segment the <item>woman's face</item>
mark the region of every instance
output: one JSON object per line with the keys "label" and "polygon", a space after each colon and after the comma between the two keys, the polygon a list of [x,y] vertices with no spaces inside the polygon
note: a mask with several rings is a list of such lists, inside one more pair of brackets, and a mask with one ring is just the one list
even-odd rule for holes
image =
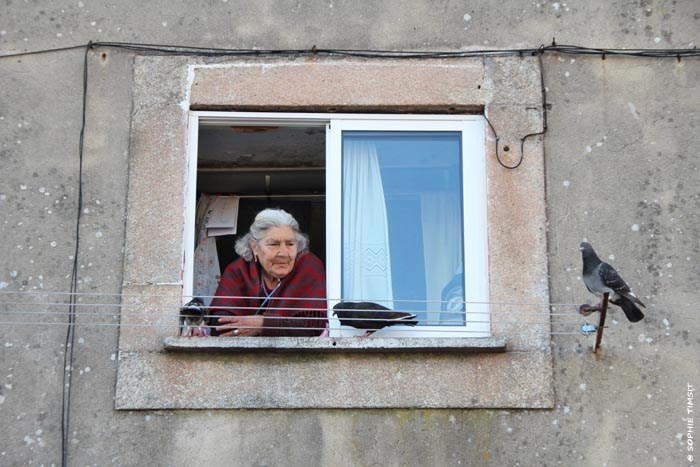
{"label": "woman's face", "polygon": [[259,242],[251,241],[251,246],[265,272],[274,279],[281,279],[288,275],[293,269],[297,253],[297,243],[296,236],[292,228],[287,226],[281,227],[272,227],[266,230],[263,237]]}

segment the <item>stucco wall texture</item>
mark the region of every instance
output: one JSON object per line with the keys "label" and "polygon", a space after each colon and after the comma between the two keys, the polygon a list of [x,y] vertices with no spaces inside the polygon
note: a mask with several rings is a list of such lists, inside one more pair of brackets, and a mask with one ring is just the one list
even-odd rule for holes
{"label": "stucco wall texture", "polygon": [[[552,336],[555,408],[540,410],[443,409],[439,410],[236,410],[114,411],[118,327],[89,325],[96,318],[81,315],[76,333],[67,465],[239,465],[274,466],[298,465],[693,466],[699,463],[688,458],[688,386],[700,387],[697,293],[700,252],[700,155],[700,59],[606,58],[548,54],[543,57],[549,127],[544,139],[551,302],[573,304],[592,300],[581,281],[579,243],[587,238],[603,258],[614,265],[648,306],[644,321],[630,325],[616,309],[609,316],[601,354],[591,354],[592,338],[577,334]],[[699,39],[700,3],[693,1],[505,2],[352,2],[210,1],[196,7],[190,2],[5,1],[0,9],[0,137],[0,289],[3,314],[17,309],[7,292],[68,291],[75,238],[78,172],[78,140],[81,126],[83,49],[14,56],[10,54],[77,45],[97,40],[239,48],[296,49],[311,47],[386,50],[460,50],[466,48],[534,47],[551,42],[613,48],[692,48]],[[117,314],[123,274],[128,177],[134,53],[110,49],[90,53],[79,265],[79,291],[101,293],[105,315]],[[61,465],[61,406],[67,306],[41,318],[45,325],[0,325],[0,465]],[[22,295],[21,301],[46,301],[46,295]],[[65,296],[51,296],[52,302],[67,303]],[[572,318],[553,316],[553,323]]]}

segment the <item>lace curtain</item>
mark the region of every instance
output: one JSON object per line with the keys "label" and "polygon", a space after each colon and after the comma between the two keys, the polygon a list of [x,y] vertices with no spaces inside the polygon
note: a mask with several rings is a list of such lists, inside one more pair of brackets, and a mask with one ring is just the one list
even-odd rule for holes
{"label": "lace curtain", "polygon": [[372,301],[393,309],[393,297],[387,213],[376,147],[372,142],[349,139],[344,141],[343,166],[343,274],[342,280],[343,299],[354,301]]}

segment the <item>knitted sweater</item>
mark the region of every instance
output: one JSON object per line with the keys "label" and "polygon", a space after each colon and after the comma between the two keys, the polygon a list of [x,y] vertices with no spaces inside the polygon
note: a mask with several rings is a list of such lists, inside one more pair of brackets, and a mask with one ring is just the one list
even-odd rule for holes
{"label": "knitted sweater", "polygon": [[[264,316],[262,336],[316,336],[321,334],[326,327],[327,322],[326,285],[325,270],[322,261],[310,252],[306,252],[297,257],[292,271],[284,278],[268,300],[266,291],[262,288],[261,272],[258,263],[248,262],[241,258],[233,262],[225,269],[214,298],[209,308],[209,314],[216,316],[235,316],[261,314]],[[216,326],[218,321],[214,316],[210,325]],[[212,335],[217,335],[214,329]]]}

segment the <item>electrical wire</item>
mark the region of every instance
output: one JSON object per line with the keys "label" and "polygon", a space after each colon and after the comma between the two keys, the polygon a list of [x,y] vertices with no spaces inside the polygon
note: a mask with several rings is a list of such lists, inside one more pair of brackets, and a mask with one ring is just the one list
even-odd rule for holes
{"label": "electrical wire", "polygon": [[89,42],[84,51],[82,100],[82,118],[79,139],[78,164],[78,188],[77,211],[75,233],[75,245],[70,282],[70,289],[68,323],[66,333],[64,359],[62,411],[62,465],[67,465],[68,442],[72,380],[72,373],[75,344],[76,310],[76,294],[78,287],[79,255],[80,251],[80,228],[83,200],[83,172],[84,150],[84,139],[86,123],[86,114],[88,79],[88,53],[92,46]]}
{"label": "electrical wire", "polygon": [[[495,143],[495,153],[497,161],[500,165],[506,169],[511,170],[517,169],[522,164],[524,157],[524,143],[527,138],[535,136],[544,135],[547,130],[547,101],[546,88],[544,80],[544,69],[542,61],[542,57],[546,48],[542,46],[538,49],[537,54],[540,71],[540,78],[542,101],[542,107],[543,129],[540,131],[527,134],[520,139],[520,155],[518,160],[513,166],[505,164],[500,156],[499,149],[499,141],[500,139],[493,125],[487,115],[487,111],[484,111],[484,117],[494,135]],[[503,151],[507,152],[509,151],[509,147],[505,146]]]}
{"label": "electrical wire", "polygon": [[[604,59],[608,56],[618,56],[644,58],[675,58],[679,61],[683,58],[696,57],[700,56],[700,49],[632,49],[596,48],[572,45],[559,45],[554,38],[551,45],[535,48],[489,49],[458,51],[400,51],[344,49],[321,49],[314,46],[310,49],[234,49],[199,47],[162,44],[154,44],[119,42],[90,42],[85,46],[74,46],[5,55],[0,58],[70,50],[86,46],[86,51],[92,48],[113,48],[142,53],[210,57],[244,57],[248,56],[269,57],[280,56],[287,57],[317,55],[336,57],[409,59],[463,58],[486,57],[518,56],[522,57],[526,55],[537,56],[539,61],[543,112],[543,127],[541,131],[524,135],[520,140],[520,155],[515,165],[509,165],[502,161],[499,145],[500,138],[485,111],[484,116],[495,138],[495,152],[498,163],[507,170],[517,169],[522,163],[524,158],[524,145],[527,138],[546,134],[547,128],[547,103],[542,58],[545,53],[555,53],[573,55],[599,56]],[[503,151],[508,152],[510,148],[505,146]]]}
{"label": "electrical wire", "polygon": [[78,45],[56,48],[44,49],[33,51],[20,52],[2,55],[0,55],[0,59],[7,58],[11,58],[27,56],[65,51],[82,49],[86,47],[86,45]]}
{"label": "electrical wire", "polygon": [[582,55],[606,57],[613,56],[644,58],[674,58],[678,60],[682,58],[700,57],[700,52],[697,48],[643,49],[598,48],[574,45],[557,44],[554,38],[551,44],[531,48],[488,49],[437,51],[409,51],[353,49],[325,49],[314,46],[309,49],[235,49],[158,44],[135,43],[112,41],[102,41],[90,42],[86,45],[79,45],[57,48],[52,48],[1,55],[0,59],[78,49],[83,47],[120,49],[143,53],[212,57],[241,56],[282,56],[286,57],[295,56],[303,57],[308,56],[409,59],[462,58],[520,56],[556,53],[570,55]]}

